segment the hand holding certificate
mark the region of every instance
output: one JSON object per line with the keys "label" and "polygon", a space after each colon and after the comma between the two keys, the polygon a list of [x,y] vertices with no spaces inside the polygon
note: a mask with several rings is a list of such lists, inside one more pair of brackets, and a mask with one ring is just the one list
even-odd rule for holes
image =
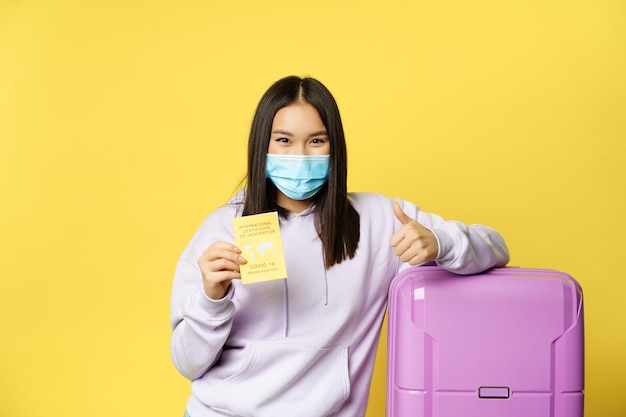
{"label": "hand holding certificate", "polygon": [[243,284],[286,278],[287,276],[278,216],[276,212],[270,212],[257,215],[246,216],[233,219],[236,244],[242,252],[242,255],[248,262],[240,266],[241,277]]}

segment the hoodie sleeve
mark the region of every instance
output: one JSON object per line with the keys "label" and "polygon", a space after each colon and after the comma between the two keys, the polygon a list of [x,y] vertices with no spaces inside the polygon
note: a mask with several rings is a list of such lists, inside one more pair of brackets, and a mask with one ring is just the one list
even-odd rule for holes
{"label": "hoodie sleeve", "polygon": [[232,240],[224,225],[224,221],[217,221],[214,213],[202,224],[181,256],[175,271],[171,299],[170,322],[173,332],[171,342],[171,354],[174,365],[181,374],[191,380],[201,377],[217,360],[231,331],[235,307],[232,300],[233,293],[232,287],[223,299],[215,300],[208,298],[203,291],[201,272],[197,264],[198,257],[213,242],[219,240]]}
{"label": "hoodie sleeve", "polygon": [[457,221],[445,220],[438,215],[422,211],[414,204],[401,200],[397,200],[403,208],[406,214],[410,216],[434,233],[439,245],[439,252],[435,262],[440,266],[454,273],[465,275],[479,273],[491,268],[505,266],[509,260],[509,251],[503,238],[497,231],[487,226],[477,224],[469,225]]}
{"label": "hoodie sleeve", "polygon": [[234,308],[233,303],[228,295],[222,300],[212,300],[205,296],[201,288],[196,288],[187,292],[176,305],[172,305],[172,323],[173,333],[171,343],[171,354],[174,365],[181,374],[190,380],[198,379],[207,371],[219,356],[231,330]]}

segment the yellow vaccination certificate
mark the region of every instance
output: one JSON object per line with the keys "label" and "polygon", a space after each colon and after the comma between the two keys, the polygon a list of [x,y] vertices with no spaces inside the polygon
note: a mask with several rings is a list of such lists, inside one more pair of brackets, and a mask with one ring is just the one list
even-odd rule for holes
{"label": "yellow vaccination certificate", "polygon": [[233,219],[235,238],[236,244],[242,252],[242,255],[248,262],[240,266],[242,282],[245,284],[287,278],[286,267],[277,212],[258,214]]}

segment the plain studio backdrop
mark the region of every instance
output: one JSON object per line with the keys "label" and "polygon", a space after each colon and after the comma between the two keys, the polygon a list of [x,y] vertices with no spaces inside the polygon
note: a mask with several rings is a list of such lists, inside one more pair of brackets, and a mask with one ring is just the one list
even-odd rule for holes
{"label": "plain studio backdrop", "polygon": [[[170,363],[169,295],[176,260],[204,217],[231,196],[245,174],[246,141],[254,108],[268,85],[287,74],[310,75],[323,81],[336,96],[343,116],[349,151],[349,189],[409,199],[425,210],[468,223],[484,223],[498,229],[510,245],[511,265],[557,269],[570,273],[582,284],[586,299],[586,416],[617,417],[626,413],[623,379],[626,372],[626,281],[624,271],[626,220],[626,3],[620,0],[330,1],[160,1],[0,0],[0,370],[0,415],[9,417],[56,416],[182,416],[190,387]],[[367,417],[383,416],[385,345],[380,346]]]}

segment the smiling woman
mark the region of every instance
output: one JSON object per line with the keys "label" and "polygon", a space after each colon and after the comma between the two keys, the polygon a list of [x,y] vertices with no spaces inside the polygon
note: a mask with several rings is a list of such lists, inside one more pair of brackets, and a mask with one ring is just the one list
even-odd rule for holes
{"label": "smiling woman", "polygon": [[[179,260],[174,280],[171,310],[173,362],[181,374],[191,380],[192,394],[186,405],[190,417],[208,417],[231,415],[324,417],[328,415],[354,417],[365,415],[376,350],[385,311],[389,284],[399,271],[430,261],[461,275],[507,264],[509,252],[500,234],[483,225],[469,226],[421,211],[414,204],[371,193],[347,193],[345,141],[338,108],[330,92],[316,79],[291,76],[275,82],[262,97],[253,120],[249,143],[248,186],[224,206],[209,215]],[[242,285],[239,267],[248,262],[234,243],[233,218],[265,212],[278,211],[288,276],[281,280]]]}

